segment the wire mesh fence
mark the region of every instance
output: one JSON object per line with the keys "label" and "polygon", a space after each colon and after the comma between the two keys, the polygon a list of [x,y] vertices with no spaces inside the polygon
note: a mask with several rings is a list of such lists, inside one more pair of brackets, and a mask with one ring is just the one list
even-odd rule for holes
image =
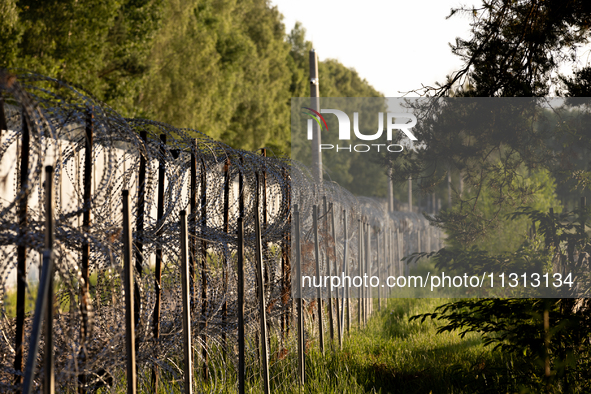
{"label": "wire mesh fence", "polygon": [[[45,241],[45,182],[53,183],[54,223],[53,261],[55,266],[53,311],[54,351],[56,391],[93,391],[100,387],[114,392],[124,386],[126,368],[123,269],[123,233],[122,191],[129,190],[133,241],[136,358],[139,392],[178,391],[183,378],[180,213],[186,210],[188,227],[190,316],[192,329],[193,381],[198,392],[217,392],[238,386],[238,224],[241,217],[244,227],[244,289],[245,365],[246,381],[260,382],[262,360],[260,310],[257,293],[255,221],[260,220],[263,286],[271,388],[279,390],[298,381],[296,321],[305,321],[305,346],[318,339],[322,331],[331,342],[344,330],[348,316],[358,309],[371,310],[371,304],[343,302],[344,292],[304,294],[302,316],[298,316],[294,288],[296,246],[300,248],[302,273],[338,275],[341,269],[360,270],[362,263],[379,277],[405,272],[402,257],[415,251],[432,251],[441,246],[441,234],[419,215],[407,212],[388,213],[380,201],[357,197],[334,183],[317,184],[306,167],[292,160],[234,149],[195,130],[181,129],[150,120],[124,118],[83,91],[58,80],[33,74],[14,75],[0,72],[1,111],[0,172],[0,391],[11,392],[21,390],[38,281]],[[299,246],[291,235],[295,207],[301,219]],[[40,390],[46,377],[44,367],[36,370],[33,390]],[[349,297],[382,297],[386,294],[354,292]],[[55,168],[50,178],[43,174],[46,164]],[[37,358],[41,361],[45,355],[41,345]],[[361,231],[368,239],[360,243]]]}

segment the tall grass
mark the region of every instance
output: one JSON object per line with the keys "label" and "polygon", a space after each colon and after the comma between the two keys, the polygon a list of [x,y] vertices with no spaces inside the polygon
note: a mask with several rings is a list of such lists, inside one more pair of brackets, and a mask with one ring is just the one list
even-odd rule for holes
{"label": "tall grass", "polygon": [[[324,355],[320,352],[316,338],[310,343],[306,355],[306,384],[302,388],[297,382],[297,349],[292,344],[286,357],[273,363],[270,372],[272,393],[296,394],[301,393],[483,393],[520,392],[520,383],[513,372],[516,367],[511,357],[495,353],[489,348],[485,348],[477,334],[470,334],[462,339],[455,333],[436,334],[438,323],[427,320],[423,323],[407,320],[412,315],[430,312],[439,305],[450,300],[426,299],[389,299],[378,313],[376,301],[374,307],[374,314],[365,328],[355,327],[343,343],[343,349],[339,351],[336,339],[334,344],[326,343]],[[251,368],[247,373],[246,393],[261,393],[260,370]],[[232,369],[226,371],[226,381],[231,382],[230,387],[215,387],[221,392],[236,392],[236,371]],[[182,381],[165,383],[168,389],[161,392],[182,392]],[[272,359],[279,348],[277,341],[273,341],[271,355]],[[200,386],[198,391],[206,391],[212,386]],[[257,362],[250,362],[251,367]]]}
{"label": "tall grass", "polygon": [[[439,323],[428,320],[422,323],[418,321],[409,322],[409,317],[418,314],[431,312],[439,305],[450,300],[430,299],[389,299],[378,313],[378,303],[374,301],[374,314],[365,328],[358,328],[355,323],[351,332],[343,341],[343,349],[339,351],[337,340],[331,345],[327,339],[324,355],[320,352],[316,338],[308,337],[310,341],[306,354],[306,384],[302,388],[297,382],[297,348],[293,340],[287,345],[288,352],[280,355],[283,348],[276,336],[272,336],[270,355],[272,361],[270,371],[272,393],[423,393],[427,394],[448,393],[527,393],[530,385],[519,371],[520,364],[510,355],[494,352],[489,347],[484,347],[478,334],[469,334],[462,338],[456,333],[435,334]],[[206,384],[200,379],[201,367],[197,361],[195,371],[196,392],[213,392],[232,393],[237,391],[237,376],[233,363],[222,363],[222,350],[211,349],[209,362],[215,376]],[[176,365],[174,374],[161,369],[160,393],[183,393],[182,358],[168,360]],[[246,393],[262,393],[261,373],[257,365],[254,343],[250,343],[247,358]],[[125,371],[114,377],[114,387],[98,389],[99,393],[115,392],[122,393],[126,392]],[[148,393],[148,383],[150,379],[150,367],[146,366],[139,371],[140,393]]]}

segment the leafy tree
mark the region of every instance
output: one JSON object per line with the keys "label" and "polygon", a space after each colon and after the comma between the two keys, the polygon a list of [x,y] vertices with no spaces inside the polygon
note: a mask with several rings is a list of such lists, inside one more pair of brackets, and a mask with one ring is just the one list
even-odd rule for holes
{"label": "leafy tree", "polygon": [[[591,11],[589,2],[578,0],[536,0],[520,1],[484,0],[480,8],[463,8],[452,10],[451,15],[465,13],[473,17],[471,37],[467,39],[457,39],[451,50],[465,62],[463,66],[438,87],[419,90],[423,94],[443,97],[434,106],[422,108],[435,116],[437,120],[418,131],[425,143],[419,150],[395,164],[402,174],[431,175],[425,179],[425,185],[435,188],[442,183],[441,172],[454,171],[464,177],[466,190],[462,196],[457,193],[453,209],[431,218],[455,238],[455,247],[440,250],[435,257],[442,266],[476,269],[486,262],[502,269],[524,270],[528,265],[537,270],[550,266],[553,272],[559,272],[565,264],[574,267],[588,265],[589,242],[586,227],[580,224],[586,216],[584,210],[555,215],[529,208],[507,220],[506,212],[520,205],[555,204],[555,192],[565,203],[571,200],[574,188],[580,196],[589,185],[587,107],[586,100],[575,100],[570,98],[586,94],[589,77],[587,69],[577,70],[572,78],[557,77],[559,67],[576,58],[578,48],[588,42]],[[589,349],[588,337],[590,309],[585,299],[557,298],[553,299],[486,299],[452,302],[430,314],[417,317],[440,319],[445,322],[441,331],[480,332],[487,343],[522,356],[519,367],[524,388],[536,392],[587,392]],[[531,99],[521,106],[508,99],[489,102],[481,106],[458,97],[541,97],[551,93],[558,93],[569,97],[564,105],[545,99]],[[500,247],[507,241],[505,232],[522,235],[512,242],[523,240],[517,249]],[[536,224],[541,237],[530,238],[520,222]],[[544,362],[548,356],[553,374],[545,377]],[[544,316],[549,314],[551,325],[548,331],[544,330]],[[495,246],[485,241],[490,235],[497,241]],[[481,123],[479,128],[471,128],[475,120]],[[456,101],[446,100],[445,96],[454,96]],[[546,201],[538,201],[545,194]]]}
{"label": "leafy tree", "polygon": [[23,27],[18,22],[18,9],[16,4],[16,0],[7,0],[0,3],[0,19],[2,22],[0,25],[0,41],[2,44],[0,47],[0,66],[6,67],[16,56],[18,52],[18,44],[21,38],[23,31]]}
{"label": "leafy tree", "polygon": [[134,99],[138,95],[142,78],[147,68],[147,54],[151,46],[151,40],[159,25],[161,2],[148,0],[104,1],[93,0],[79,1],[74,0],[56,1],[9,0],[0,6],[0,12],[6,15],[0,26],[3,42],[7,43],[0,58],[0,66],[31,70],[71,82],[83,87],[99,99],[107,102],[129,114],[133,113]]}
{"label": "leafy tree", "polygon": [[[469,332],[480,332],[486,345],[494,345],[496,349],[523,356],[519,367],[524,388],[550,392],[588,392],[590,379],[589,370],[589,354],[591,350],[588,335],[591,325],[591,310],[588,299],[572,298],[576,293],[572,293],[570,298],[536,299],[471,299],[453,302],[440,306],[432,313],[414,316],[410,320],[431,318],[442,322],[438,332],[458,330],[462,337]],[[553,214],[527,208],[521,210],[512,216],[513,220],[525,217],[538,225],[538,235],[525,241],[521,249],[514,253],[491,254],[480,250],[464,250],[442,249],[434,255],[437,263],[447,266],[478,267],[485,262],[495,264],[501,269],[509,267],[524,271],[528,268],[525,259],[529,262],[529,269],[553,268],[554,272],[571,272],[577,285],[576,290],[579,294],[589,290],[588,266],[591,247],[586,225],[589,215],[587,208],[559,214]],[[545,375],[544,365],[546,358],[551,369],[550,377]],[[545,313],[547,317],[547,327],[543,326]],[[574,287],[563,292],[566,296]]]}
{"label": "leafy tree", "polygon": [[457,87],[467,87],[460,94],[485,97],[544,96],[548,94],[554,81],[553,75],[561,64],[576,57],[578,48],[588,42],[591,16],[591,4],[584,0],[529,0],[525,1],[483,0],[480,7],[452,9],[449,17],[458,14],[465,14],[472,17],[471,37],[467,39],[458,38],[451,48],[453,53],[457,55],[463,60],[464,66],[448,77],[447,81],[435,88],[422,89],[423,93],[444,96],[450,95]]}
{"label": "leafy tree", "polygon": [[[41,2],[33,0],[6,0],[0,4],[0,38],[4,44],[0,48],[0,66],[34,71],[73,83],[128,117],[147,117],[181,127],[193,128],[237,148],[252,150],[267,147],[270,154],[290,155],[290,97],[305,97],[309,95],[308,72],[308,52],[312,45],[305,37],[305,31],[298,23],[290,35],[286,34],[281,14],[265,0],[173,0],[165,2],[158,0],[50,0]],[[333,60],[320,63],[322,96],[381,96],[354,71]]]}
{"label": "leafy tree", "polygon": [[[506,99],[440,98],[436,99],[410,102],[417,117],[422,120],[412,129],[421,143],[392,160],[392,177],[396,182],[405,183],[409,177],[419,181],[423,192],[432,193],[447,185],[447,172],[461,174],[464,186],[462,193],[457,186],[453,188],[454,209],[447,209],[432,217],[432,221],[448,231],[448,235],[464,246],[479,240],[489,239],[490,235],[497,234],[505,221],[504,217],[510,210],[529,203],[539,196],[544,183],[552,183],[550,173],[543,183],[531,178],[556,161],[556,154],[546,143],[554,131],[539,125],[546,123],[547,113],[541,105],[544,101],[533,99]],[[554,192],[546,189],[544,193],[549,196]]]}
{"label": "leafy tree", "polygon": [[179,0],[170,3],[166,11],[165,23],[156,40],[150,59],[154,66],[149,77],[141,105],[148,114],[174,126],[195,128],[216,139],[220,139],[233,146],[252,150],[268,145],[275,148],[276,153],[285,153],[289,147],[283,142],[288,139],[289,111],[288,107],[290,74],[287,65],[289,46],[285,41],[284,28],[277,10],[268,6],[266,1],[205,1]]}

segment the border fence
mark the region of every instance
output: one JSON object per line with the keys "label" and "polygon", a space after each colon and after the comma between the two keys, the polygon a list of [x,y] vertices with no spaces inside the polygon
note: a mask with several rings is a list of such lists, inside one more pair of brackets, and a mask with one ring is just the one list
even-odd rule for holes
{"label": "border fence", "polygon": [[55,79],[32,74],[14,75],[0,72],[0,392],[32,392],[120,390],[125,380],[128,392],[170,392],[182,386],[186,392],[218,392],[229,389],[244,392],[246,382],[259,382],[266,393],[292,381],[305,382],[305,352],[312,341],[324,352],[341,342],[352,326],[363,326],[373,310],[372,298],[384,299],[381,288],[349,293],[345,290],[299,294],[301,273],[332,275],[346,270],[370,272],[382,278],[407,271],[401,258],[416,251],[428,252],[441,247],[441,233],[418,214],[407,212],[389,213],[378,200],[356,197],[334,183],[316,184],[308,170],[295,161],[234,149],[197,131],[177,128],[145,119],[126,119],[82,91]]}

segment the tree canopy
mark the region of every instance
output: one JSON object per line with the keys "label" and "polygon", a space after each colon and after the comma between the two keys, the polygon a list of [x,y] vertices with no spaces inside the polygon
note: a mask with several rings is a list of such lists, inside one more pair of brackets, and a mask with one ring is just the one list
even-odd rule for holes
{"label": "tree canopy", "polygon": [[591,25],[591,3],[583,0],[528,0],[524,1],[492,0],[483,0],[481,6],[469,8],[464,7],[452,9],[448,18],[458,14],[468,15],[472,18],[470,39],[457,38],[451,48],[452,52],[463,60],[463,66],[437,87],[429,87],[422,89],[422,93],[443,96],[453,94],[454,90],[460,88],[464,95],[487,97],[544,96],[549,94],[558,80],[558,68],[565,63],[575,60],[581,47],[588,42]]}
{"label": "tree canopy", "polygon": [[[591,3],[580,0],[529,0],[525,1],[483,0],[480,6],[451,9],[450,17],[461,13],[472,18],[470,35],[466,38],[457,38],[450,50],[463,60],[463,66],[436,86],[417,90],[421,95],[441,97],[433,106],[425,107],[423,113],[428,120],[436,113],[437,121],[419,125],[417,129],[422,145],[393,163],[395,181],[404,182],[410,176],[421,181],[421,188],[428,192],[441,189],[446,182],[448,172],[453,173],[456,180],[463,179],[464,190],[473,191],[461,194],[458,182],[453,185],[456,215],[434,218],[441,224],[475,232],[465,239],[477,240],[476,232],[485,233],[487,223],[494,227],[498,222],[500,207],[508,204],[527,203],[527,195],[533,196],[531,188],[514,187],[517,180],[535,174],[541,169],[548,171],[562,205],[574,205],[573,194],[589,196],[588,155],[589,148],[588,103],[577,98],[589,93],[591,75],[589,66],[579,66],[577,61],[583,46],[589,42],[591,23]],[[469,97],[540,97],[528,107],[513,104],[509,101],[463,101]],[[493,216],[483,217],[480,190],[489,198],[494,196],[496,210],[488,211]],[[556,95],[570,97],[559,105],[541,97]],[[466,226],[465,221],[476,220],[481,226]],[[562,75],[569,70],[573,75]]]}
{"label": "tree canopy", "polygon": [[[498,268],[498,272],[566,272],[582,266],[584,274],[577,286],[587,286],[589,248],[588,207],[579,206],[579,197],[590,197],[589,144],[589,94],[591,67],[577,64],[580,49],[589,42],[591,23],[591,2],[580,0],[483,0],[481,7],[453,9],[450,15],[464,13],[472,17],[472,30],[469,38],[458,38],[450,49],[463,60],[463,66],[439,85],[416,90],[422,94],[441,98],[419,109],[430,118],[415,130],[424,143],[394,164],[394,176],[401,182],[410,176],[423,178],[422,186],[431,191],[445,183],[445,173],[452,172],[463,179],[464,190],[453,184],[454,203],[452,207],[431,217],[432,222],[444,228],[448,236],[447,246],[432,256],[438,265],[446,270],[482,270],[485,263]],[[442,320],[441,332],[458,330],[462,336],[471,331],[481,333],[484,341],[531,363],[525,367],[528,380],[523,382],[524,388],[537,392],[571,392],[575,381],[588,381],[588,326],[591,308],[585,299],[564,298],[546,299],[473,299],[445,304],[433,313],[414,317]],[[543,98],[551,95],[566,97],[562,101]],[[562,75],[570,69],[573,75]]]}
{"label": "tree canopy", "polygon": [[[313,44],[305,39],[305,30],[299,23],[288,34],[282,21],[282,15],[266,0],[173,0],[164,2],[160,0],[51,0],[42,2],[31,0],[5,0],[0,5],[0,66],[27,70],[55,77],[81,87],[126,116],[133,117],[147,117],[179,127],[193,128],[237,148],[252,150],[264,147],[270,148],[269,154],[290,155],[290,98],[309,96],[308,67],[308,52]],[[380,94],[355,72],[334,59],[320,62],[321,96],[375,96]]]}

